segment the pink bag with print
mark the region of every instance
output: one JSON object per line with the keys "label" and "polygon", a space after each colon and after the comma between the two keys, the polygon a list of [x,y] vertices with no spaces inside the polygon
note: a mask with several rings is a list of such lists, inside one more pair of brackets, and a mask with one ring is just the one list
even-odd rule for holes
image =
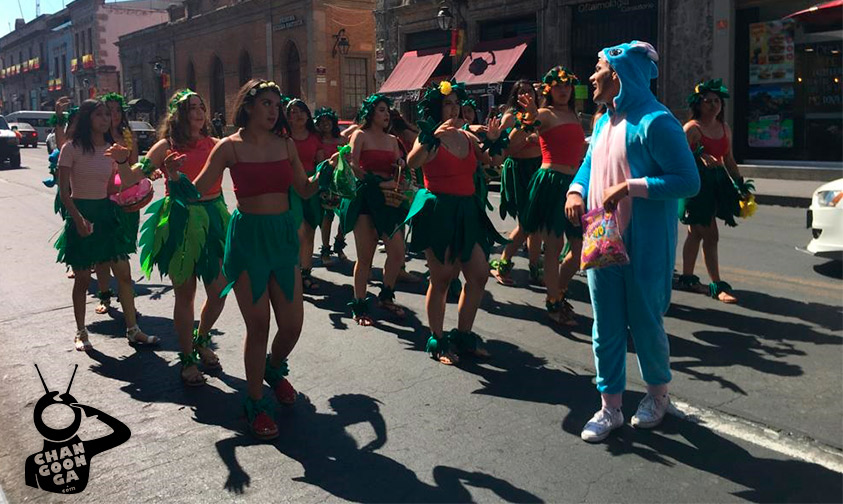
{"label": "pink bag with print", "polygon": [[583,241],[581,260],[581,269],[585,270],[593,268],[600,268],[613,265],[622,265],[630,263],[622,237],[620,234],[617,219],[613,213],[602,208],[598,208],[590,211],[582,217]]}

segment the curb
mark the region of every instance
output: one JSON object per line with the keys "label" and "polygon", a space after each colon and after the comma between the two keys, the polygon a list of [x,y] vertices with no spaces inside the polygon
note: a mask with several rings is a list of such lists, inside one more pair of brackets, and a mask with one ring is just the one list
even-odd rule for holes
{"label": "curb", "polygon": [[760,205],[777,206],[808,209],[810,207],[812,199],[808,197],[779,195],[759,194],[755,194],[756,203]]}

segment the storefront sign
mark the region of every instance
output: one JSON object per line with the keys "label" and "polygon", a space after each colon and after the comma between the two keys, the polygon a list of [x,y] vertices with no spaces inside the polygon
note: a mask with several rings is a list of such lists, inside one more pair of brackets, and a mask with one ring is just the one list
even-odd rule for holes
{"label": "storefront sign", "polygon": [[791,20],[756,23],[750,25],[750,84],[789,83],[794,83],[794,24]]}
{"label": "storefront sign", "polygon": [[758,85],[750,87],[748,123],[748,145],[752,147],[773,148],[792,148],[794,144],[793,137],[793,129],[794,125],[793,116],[794,88],[792,84],[773,84],[771,85]]}
{"label": "storefront sign", "polygon": [[303,25],[303,20],[299,19],[295,16],[288,16],[281,18],[278,22],[273,28],[274,31],[279,31]]}

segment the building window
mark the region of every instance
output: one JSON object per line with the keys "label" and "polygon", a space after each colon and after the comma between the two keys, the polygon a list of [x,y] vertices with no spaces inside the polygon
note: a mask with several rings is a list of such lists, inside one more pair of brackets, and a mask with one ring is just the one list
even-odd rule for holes
{"label": "building window", "polygon": [[79,33],[75,33],[75,55],[76,59],[81,58],[80,47]]}
{"label": "building window", "polygon": [[214,57],[211,68],[211,113],[212,115],[219,112],[225,117],[225,88],[223,67],[219,57]]}
{"label": "building window", "polygon": [[299,52],[295,44],[291,41],[288,45],[284,77],[284,91],[288,96],[301,97],[301,66]]}
{"label": "building window", "polygon": [[187,75],[186,83],[188,88],[195,91],[196,89],[196,79],[194,66],[192,60],[188,64],[187,71],[186,75]]}
{"label": "building window", "polygon": [[93,48],[92,34],[92,30],[90,27],[88,30],[88,34],[89,54],[93,54],[94,53]]}
{"label": "building window", "polygon": [[367,60],[364,58],[357,58],[349,57],[344,59],[343,66],[343,115],[344,118],[353,118],[359,106],[368,94],[367,83],[368,83]]}
{"label": "building window", "polygon": [[244,50],[240,55],[239,64],[239,85],[242,86],[252,78],[252,66],[251,59],[248,52]]}

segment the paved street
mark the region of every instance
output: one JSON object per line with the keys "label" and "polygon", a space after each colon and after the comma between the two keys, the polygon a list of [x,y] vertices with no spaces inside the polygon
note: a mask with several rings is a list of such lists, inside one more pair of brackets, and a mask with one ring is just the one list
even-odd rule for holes
{"label": "paved street", "polygon": [[[490,281],[474,330],[486,340],[492,359],[450,367],[436,364],[423,353],[426,338],[423,287],[399,283],[398,301],[410,308],[404,322],[383,316],[374,328],[356,327],[345,307],[351,296],[351,264],[313,271],[323,286],[317,294],[305,296],[305,330],[291,357],[291,382],[301,394],[293,407],[277,409],[281,438],[271,444],[255,443],[246,432],[240,393],[245,387],[242,353],[243,322],[232,298],[218,323],[217,350],[225,370],[202,389],[185,389],[180,382],[171,317],[174,295],[167,279],[141,277],[137,256],[132,258],[141,328],[164,339],[159,351],[127,346],[121,314],[95,315],[92,296],[87,317],[94,351],[87,355],[74,351],[70,283],[51,246],[61,226],[53,210],[54,192],[40,183],[48,173],[45,148],[22,150],[24,169],[0,171],[0,423],[0,484],[9,502],[276,502],[371,501],[722,502],[741,501],[839,502],[843,497],[841,420],[843,413],[843,285],[840,265],[795,251],[809,241],[804,209],[765,205],[735,229],[721,229],[722,278],[733,285],[741,304],[731,307],[699,295],[676,291],[665,324],[671,340],[674,400],[693,418],[669,417],[654,432],[637,431],[626,425],[601,445],[582,443],[578,432],[598,407],[591,348],[591,310],[583,277],[575,277],[570,294],[580,322],[572,330],[555,327],[545,318],[543,291],[533,287],[507,288]],[[49,388],[63,392],[77,363],[72,395],[125,423],[133,431],[129,441],[92,459],[90,483],[82,495],[60,497],[24,485],[24,460],[44,443],[33,425],[33,407],[44,391],[35,369],[37,363]],[[643,386],[630,345],[625,418],[631,417],[642,394]],[[78,435],[92,440],[109,432],[87,417]],[[521,285],[527,284],[526,258],[518,258],[514,278]],[[456,304],[449,304],[445,327],[456,325]],[[494,214],[499,229],[506,233],[513,224]],[[408,269],[422,273],[425,264],[415,258]],[[235,202],[226,175],[226,199]],[[707,282],[701,262],[697,273]]]}

